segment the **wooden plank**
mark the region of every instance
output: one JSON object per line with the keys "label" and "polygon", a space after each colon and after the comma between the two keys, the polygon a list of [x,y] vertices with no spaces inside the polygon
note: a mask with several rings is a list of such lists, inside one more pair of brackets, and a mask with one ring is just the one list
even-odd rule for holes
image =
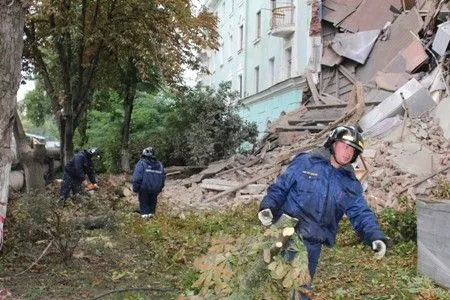
{"label": "wooden plank", "polygon": [[[307,106],[308,111],[309,110],[318,109],[339,108],[344,108],[348,105],[346,103],[342,103],[340,104],[321,105],[311,105]],[[381,101],[368,101],[364,103],[367,106],[377,105],[381,103]]]}
{"label": "wooden plank", "polygon": [[241,189],[261,179],[281,171],[282,166],[281,165],[277,165],[276,167],[265,173],[261,175],[255,177],[243,183],[236,187],[222,192],[204,201],[208,202],[211,202],[221,198],[224,196]]}
{"label": "wooden plank", "polygon": [[313,132],[321,131],[323,128],[323,126],[282,126],[284,127],[279,126],[281,127],[276,127],[275,130],[276,132],[291,131],[305,131],[307,130]]}
{"label": "wooden plank", "polygon": [[311,76],[311,74],[309,70],[306,70],[306,77],[310,91],[311,91],[313,98],[316,104],[317,103],[321,102],[318,91]]}
{"label": "wooden plank", "polygon": [[356,84],[357,81],[350,71],[348,69],[341,65],[339,65],[338,69],[352,84]]}
{"label": "wooden plank", "polygon": [[336,118],[314,118],[316,119],[302,120],[289,120],[287,121],[289,125],[293,125],[304,124],[302,125],[310,124],[323,123],[327,123],[332,122],[336,120]]}
{"label": "wooden plank", "polygon": [[330,104],[340,104],[345,102],[342,100],[332,95],[326,93],[322,93],[320,96],[323,101]]}

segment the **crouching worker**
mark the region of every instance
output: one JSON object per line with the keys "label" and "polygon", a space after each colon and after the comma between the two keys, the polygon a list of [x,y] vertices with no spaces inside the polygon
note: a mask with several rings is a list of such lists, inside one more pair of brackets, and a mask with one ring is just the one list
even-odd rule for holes
{"label": "crouching worker", "polygon": [[165,183],[165,177],[164,168],[161,162],[157,160],[154,151],[152,147],[143,149],[141,157],[135,167],[132,180],[133,184],[133,191],[138,193],[140,212],[142,218],[152,218],[155,214],[158,194],[159,195],[163,188]]}
{"label": "crouching worker", "polygon": [[[386,237],[379,227],[376,217],[368,205],[363,195],[363,187],[355,175],[352,164],[363,151],[363,142],[361,134],[352,126],[339,126],[332,131],[324,145],[308,153],[301,153],[296,156],[287,168],[268,189],[267,193],[260,204],[260,209],[258,217],[263,225],[269,226],[276,221],[284,214],[299,220],[294,230],[303,242],[307,250],[308,268],[312,281],[304,286],[299,290],[311,290],[311,285],[319,260],[322,245],[332,247],[335,243],[338,225],[344,214],[348,217],[355,231],[365,243],[371,246],[377,258],[382,258],[386,251]],[[293,299],[309,299],[306,293],[294,292]]]}
{"label": "crouching worker", "polygon": [[96,176],[94,170],[93,159],[99,158],[101,152],[99,148],[95,147],[90,149],[80,151],[66,164],[64,168],[63,181],[60,190],[60,204],[65,205],[71,191],[74,196],[82,191],[82,182],[86,179],[86,174],[89,180],[94,186],[94,188],[98,188]]}

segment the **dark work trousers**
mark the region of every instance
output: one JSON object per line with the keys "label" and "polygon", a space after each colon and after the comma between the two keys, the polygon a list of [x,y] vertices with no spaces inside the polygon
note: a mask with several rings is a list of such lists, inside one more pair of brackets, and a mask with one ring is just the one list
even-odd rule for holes
{"label": "dark work trousers", "polygon": [[[308,258],[308,267],[311,279],[311,284],[303,286],[302,287],[312,291],[312,283],[314,275],[316,271],[320,256],[321,252],[321,243],[314,243],[306,240],[302,240],[307,250]],[[281,252],[281,256],[285,257],[288,261],[292,261],[297,253],[296,251],[291,251],[287,250]],[[310,298],[303,294],[300,294],[302,300],[309,300]],[[295,299],[295,295],[296,291],[294,292],[291,299]]]}
{"label": "dark work trousers", "polygon": [[73,196],[74,195],[81,192],[81,187],[83,180],[77,179],[75,179],[71,176],[64,172],[63,177],[63,181],[60,190],[60,196],[62,200],[66,201],[66,200],[69,196],[70,192],[72,191]]}
{"label": "dark work trousers", "polygon": [[146,214],[155,214],[158,193],[151,193],[139,192],[138,196],[140,208],[140,213],[141,215]]}

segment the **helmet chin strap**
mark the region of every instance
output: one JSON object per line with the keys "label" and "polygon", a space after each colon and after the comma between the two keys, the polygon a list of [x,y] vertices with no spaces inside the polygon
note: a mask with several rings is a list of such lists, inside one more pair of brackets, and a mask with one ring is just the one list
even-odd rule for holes
{"label": "helmet chin strap", "polygon": [[347,164],[342,164],[337,158],[334,152],[335,151],[332,151],[332,155],[334,159],[335,162],[341,167],[345,165]]}

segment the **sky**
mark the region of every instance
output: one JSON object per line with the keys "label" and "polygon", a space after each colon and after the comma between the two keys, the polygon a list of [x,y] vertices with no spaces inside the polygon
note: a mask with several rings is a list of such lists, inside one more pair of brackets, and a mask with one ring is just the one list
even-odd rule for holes
{"label": "sky", "polygon": [[27,79],[26,84],[20,84],[19,89],[17,95],[17,101],[22,101],[26,93],[34,89],[35,87],[35,81],[28,80]]}

